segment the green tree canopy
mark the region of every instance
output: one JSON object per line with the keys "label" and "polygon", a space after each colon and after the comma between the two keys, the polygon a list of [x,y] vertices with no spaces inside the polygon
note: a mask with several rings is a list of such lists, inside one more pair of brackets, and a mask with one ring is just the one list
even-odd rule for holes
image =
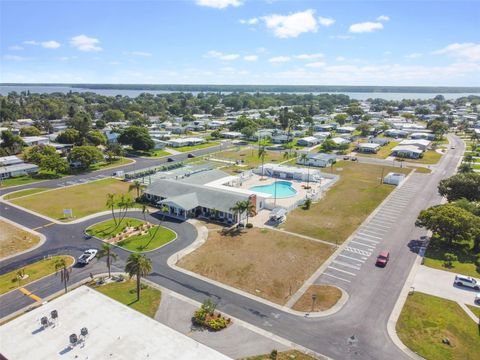
{"label": "green tree canopy", "polygon": [[20,135],[23,136],[39,136],[41,133],[39,129],[34,126],[28,126],[20,129]]}
{"label": "green tree canopy", "polygon": [[440,181],[438,188],[440,195],[445,196],[449,202],[464,198],[470,201],[480,201],[480,174],[472,172],[473,173],[465,173],[457,174],[449,178]]}
{"label": "green tree canopy", "polygon": [[77,146],[72,149],[68,155],[68,159],[70,163],[77,164],[78,168],[86,169],[90,167],[93,163],[98,162],[103,160],[103,156],[100,150],[93,146]]}

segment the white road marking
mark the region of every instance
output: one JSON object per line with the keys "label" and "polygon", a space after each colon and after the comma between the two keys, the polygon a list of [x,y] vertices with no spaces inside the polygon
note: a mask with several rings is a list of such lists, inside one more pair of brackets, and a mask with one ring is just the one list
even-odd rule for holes
{"label": "white road marking", "polygon": [[381,239],[383,238],[375,235],[367,234],[362,232],[358,232],[357,235],[360,235],[372,238]]}
{"label": "white road marking", "polygon": [[361,237],[357,235],[356,237],[355,235],[355,239],[358,240],[370,242],[375,244],[379,244],[381,242],[373,240],[365,238],[366,237]]}
{"label": "white road marking", "polygon": [[363,263],[365,263],[365,259],[367,258],[362,257],[362,259],[358,259],[353,257],[341,254],[337,255],[339,256],[353,260]]}
{"label": "white road marking", "polygon": [[373,250],[376,247],[371,245],[370,245],[359,242],[352,240],[351,239],[350,243],[353,243],[361,245],[369,248]]}
{"label": "white road marking", "polygon": [[336,260],[333,260],[332,263],[339,264],[341,266],[343,266],[357,270],[360,270],[360,267],[355,265],[354,265],[344,262]]}
{"label": "white road marking", "polygon": [[332,275],[328,273],[324,272],[323,275],[324,275],[340,280],[350,283],[352,281],[339,277],[338,277],[334,275]]}
{"label": "white road marking", "polygon": [[347,246],[343,249],[346,251],[347,251],[361,255],[369,257],[372,253],[369,251],[364,250],[348,246]]}
{"label": "white road marking", "polygon": [[328,268],[344,273],[354,276],[357,276],[355,275],[357,274],[353,273],[340,269],[330,266],[328,266]]}

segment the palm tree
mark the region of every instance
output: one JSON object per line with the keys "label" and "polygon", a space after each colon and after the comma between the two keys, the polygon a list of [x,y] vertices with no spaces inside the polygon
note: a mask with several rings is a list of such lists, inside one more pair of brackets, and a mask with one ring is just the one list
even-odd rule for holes
{"label": "palm tree", "polygon": [[294,147],[294,142],[292,141],[289,142],[283,145],[285,149],[287,149],[289,153],[290,156],[292,151],[292,150]]}
{"label": "palm tree", "polygon": [[300,155],[300,159],[304,164],[306,163],[307,165],[307,190],[309,187],[309,174],[310,162],[307,162],[308,160],[308,155],[307,153],[303,153]]}
{"label": "palm tree", "polygon": [[234,206],[230,208],[230,211],[235,212],[233,213],[237,214],[238,220],[238,224],[240,224],[241,218],[241,216],[245,210],[244,204],[243,201],[237,201],[234,205]]}
{"label": "palm tree", "polygon": [[123,222],[124,218],[125,218],[129,208],[134,206],[135,205],[135,201],[130,198],[132,197],[127,196],[122,194],[119,201],[118,201],[117,205],[122,209],[123,213],[119,222],[119,224]]}
{"label": "palm tree", "polygon": [[64,258],[59,258],[54,263],[56,274],[57,276],[60,272],[61,280],[61,281],[64,285],[65,293],[67,293],[67,284],[69,280],[69,276],[71,272],[71,268],[67,268],[67,266],[66,262]]}
{"label": "palm tree", "polygon": [[110,279],[111,275],[111,265],[118,257],[118,255],[112,252],[112,246],[107,243],[103,243],[102,246],[101,250],[96,255],[98,259],[100,259],[104,257],[106,257],[107,266],[108,270],[108,276]]}
{"label": "palm tree", "polygon": [[117,226],[117,219],[116,221],[114,210],[117,204],[117,202],[115,198],[115,194],[113,193],[108,193],[107,196],[106,206],[111,209],[112,213],[112,217],[114,221],[115,226]]}
{"label": "palm tree", "polygon": [[262,177],[261,177],[263,180],[264,170],[264,164],[265,158],[267,154],[266,150],[266,146],[268,146],[270,142],[269,141],[267,138],[265,138],[260,141],[259,142],[258,157],[261,159],[262,163]]}
{"label": "palm tree", "polygon": [[246,222],[248,225],[248,220],[250,215],[254,212],[255,208],[255,205],[250,200],[247,200],[243,201],[243,208],[246,213]]}
{"label": "palm tree", "polygon": [[156,236],[161,227],[161,223],[165,220],[165,216],[169,211],[169,207],[163,204],[159,211],[163,214],[162,220],[160,221],[153,234],[150,234],[149,239],[149,240],[145,246],[143,247],[144,249],[148,247],[148,246],[151,242]]}
{"label": "palm tree", "polygon": [[141,300],[140,299],[140,289],[141,277],[147,276],[152,270],[152,264],[151,260],[143,254],[137,253],[133,253],[128,257],[125,268],[125,272],[128,273],[130,278],[134,276],[136,277],[137,285],[137,301]]}
{"label": "palm tree", "polygon": [[137,200],[140,196],[140,193],[142,190],[144,186],[140,181],[136,180],[130,184],[128,191],[136,190],[137,198],[136,196]]}

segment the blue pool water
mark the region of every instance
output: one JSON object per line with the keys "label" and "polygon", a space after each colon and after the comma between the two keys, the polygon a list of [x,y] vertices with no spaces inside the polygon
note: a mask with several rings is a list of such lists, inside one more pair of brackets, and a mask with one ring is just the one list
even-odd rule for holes
{"label": "blue pool water", "polygon": [[[285,198],[290,197],[296,195],[297,191],[292,187],[292,183],[287,181],[275,181],[277,182],[267,185],[263,185],[250,187],[249,190],[269,194],[275,197],[275,192],[277,198]],[[276,191],[275,189],[276,186]]]}

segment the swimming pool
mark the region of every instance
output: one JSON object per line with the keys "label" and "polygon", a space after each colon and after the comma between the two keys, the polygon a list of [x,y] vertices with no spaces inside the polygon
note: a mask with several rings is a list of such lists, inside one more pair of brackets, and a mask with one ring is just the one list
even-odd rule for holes
{"label": "swimming pool", "polygon": [[277,182],[267,185],[262,185],[250,187],[249,190],[269,194],[278,198],[285,198],[293,196],[297,194],[297,191],[292,187],[292,183],[287,181],[275,181]]}

